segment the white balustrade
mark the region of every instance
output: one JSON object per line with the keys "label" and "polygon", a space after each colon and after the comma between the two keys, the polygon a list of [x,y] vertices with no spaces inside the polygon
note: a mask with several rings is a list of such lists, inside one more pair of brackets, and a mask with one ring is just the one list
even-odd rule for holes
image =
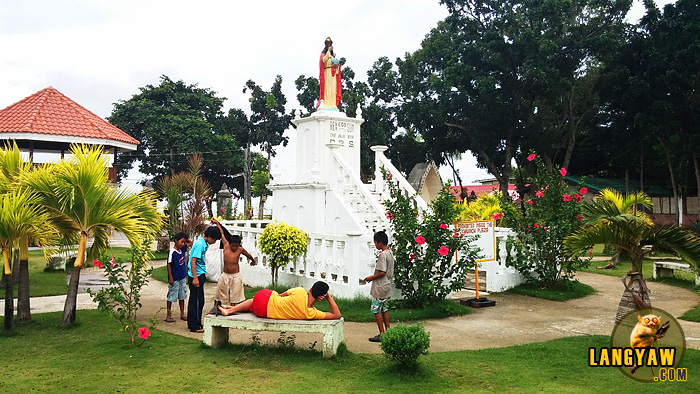
{"label": "white balustrade", "polygon": [[[302,286],[308,289],[315,281],[322,280],[329,284],[334,294],[343,297],[354,297],[357,293],[367,295],[369,291],[369,286],[360,286],[360,280],[368,275],[369,268],[373,271],[373,266],[358,270],[354,259],[364,255],[369,244],[374,248],[371,235],[361,234],[349,234],[345,236],[333,236],[318,234],[307,234],[307,252],[304,256],[300,256],[292,259],[285,268],[279,268],[279,283],[284,286]],[[239,261],[244,284],[254,286],[269,286],[271,279],[271,269],[268,261],[269,257],[261,252],[257,245],[257,241],[265,226],[272,221],[220,221],[230,233],[241,236],[243,246],[258,262],[258,266],[250,266],[244,256]]]}

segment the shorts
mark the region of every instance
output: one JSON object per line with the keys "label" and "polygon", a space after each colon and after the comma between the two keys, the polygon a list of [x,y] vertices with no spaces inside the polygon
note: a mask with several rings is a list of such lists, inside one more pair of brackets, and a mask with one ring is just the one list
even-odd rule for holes
{"label": "shorts", "polygon": [[376,297],[372,297],[371,306],[371,312],[375,314],[386,312],[388,311],[388,302],[391,298],[389,297],[382,299],[377,299]]}
{"label": "shorts", "polygon": [[167,301],[172,302],[176,302],[180,300],[185,300],[187,296],[187,287],[186,278],[181,278],[183,279],[173,281],[173,284],[168,287]]}
{"label": "shorts", "polygon": [[267,316],[267,308],[270,297],[273,291],[268,289],[262,289],[256,293],[253,299],[253,304],[249,310],[259,317],[266,318]]}
{"label": "shorts", "polygon": [[218,280],[217,289],[215,299],[225,305],[232,304],[236,304],[245,301],[244,289],[240,272],[235,274],[221,273],[221,274]]}

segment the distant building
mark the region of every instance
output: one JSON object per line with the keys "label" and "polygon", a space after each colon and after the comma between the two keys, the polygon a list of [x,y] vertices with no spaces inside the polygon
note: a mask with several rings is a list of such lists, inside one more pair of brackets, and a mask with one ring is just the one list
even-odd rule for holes
{"label": "distant building", "polygon": [[33,162],[35,154],[46,153],[55,155],[57,159],[63,157],[73,143],[82,143],[102,146],[107,154],[111,156],[109,172],[109,180],[115,184],[117,170],[114,166],[117,154],[121,152],[135,151],[139,142],[129,135],[78,104],[50,86],[13,104],[0,111],[0,140],[15,141],[22,152],[28,152],[29,157]]}

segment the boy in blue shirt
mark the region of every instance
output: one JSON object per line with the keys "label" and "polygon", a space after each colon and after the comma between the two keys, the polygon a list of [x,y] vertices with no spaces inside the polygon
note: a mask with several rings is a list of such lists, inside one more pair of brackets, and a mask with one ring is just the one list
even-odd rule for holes
{"label": "boy in blue shirt", "polygon": [[187,320],[184,310],[184,301],[187,295],[187,263],[186,258],[188,235],[182,232],[178,232],[174,237],[174,245],[170,252],[167,262],[168,279],[169,283],[167,298],[167,316],[165,321],[171,323],[176,321],[172,318],[171,307],[173,302],[179,302],[181,320]]}
{"label": "boy in blue shirt", "polygon": [[188,314],[187,319],[188,323],[188,327],[191,332],[203,332],[202,315],[205,300],[204,291],[205,276],[206,272],[205,255],[209,245],[220,239],[221,234],[217,227],[209,226],[205,231],[203,235],[194,243],[190,252],[190,258],[188,266],[188,282],[190,293],[188,305]]}

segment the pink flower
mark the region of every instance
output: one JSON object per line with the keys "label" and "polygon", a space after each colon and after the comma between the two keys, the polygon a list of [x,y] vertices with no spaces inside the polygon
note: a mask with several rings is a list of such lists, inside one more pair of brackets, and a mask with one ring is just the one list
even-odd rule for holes
{"label": "pink flower", "polygon": [[232,196],[232,199],[236,199],[237,198],[234,194],[234,196]]}
{"label": "pink flower", "polygon": [[142,327],[138,329],[139,334],[139,338],[141,338],[145,340],[151,335],[151,333],[149,329],[145,327]]}
{"label": "pink flower", "polygon": [[221,212],[224,213],[225,211],[225,209],[223,208],[221,208]]}
{"label": "pink flower", "polygon": [[567,202],[571,200],[571,196],[568,194],[566,194],[562,196],[564,201],[568,201]]}
{"label": "pink flower", "polygon": [[580,193],[583,195],[584,195],[589,192],[588,191],[587,187],[584,187],[580,189]]}
{"label": "pink flower", "polygon": [[409,256],[410,261],[414,261],[415,259],[415,254],[411,253]]}
{"label": "pink flower", "polygon": [[539,223],[534,223],[534,225],[536,228],[540,228],[541,226],[541,224]]}
{"label": "pink flower", "polygon": [[533,201],[531,200],[527,200],[526,203],[530,205],[533,205]]}
{"label": "pink flower", "polygon": [[574,198],[576,202],[580,202],[582,197],[580,194],[576,193],[574,194]]}
{"label": "pink flower", "polygon": [[459,238],[460,235],[459,234],[457,231],[454,231],[454,238]]}
{"label": "pink flower", "polygon": [[443,246],[440,247],[438,251],[439,255],[444,257],[445,256],[449,253],[449,248],[448,248],[443,245]]}
{"label": "pink flower", "polygon": [[492,215],[492,216],[494,220],[498,220],[502,218],[503,216],[503,214],[499,212]]}
{"label": "pink flower", "polygon": [[96,268],[101,269],[103,266],[103,264],[96,259],[94,261],[93,259],[93,264]]}
{"label": "pink flower", "polygon": [[549,189],[549,185],[546,185],[545,188],[545,190],[548,190]]}
{"label": "pink flower", "polygon": [[591,249],[593,248],[589,249],[589,254],[592,258],[593,253],[593,249]]}
{"label": "pink flower", "polygon": [[535,193],[536,197],[540,197],[540,198],[544,196],[544,194],[541,190],[537,190]]}
{"label": "pink flower", "polygon": [[535,154],[531,154],[527,156],[527,160],[531,162],[532,161],[535,159],[536,155]]}
{"label": "pink flower", "polygon": [[115,263],[115,260],[113,254],[112,257],[110,261],[111,267],[114,267]]}
{"label": "pink flower", "polygon": [[392,175],[390,171],[387,171],[387,178],[390,179],[392,178]]}
{"label": "pink flower", "polygon": [[425,244],[425,239],[422,235],[418,235],[415,239],[416,243],[420,245]]}
{"label": "pink flower", "polygon": [[566,170],[566,169],[562,167],[560,170],[561,177],[562,176],[566,176],[567,171]]}
{"label": "pink flower", "polygon": [[440,228],[443,229],[447,229],[448,227],[448,225],[443,223],[444,224],[440,224]]}
{"label": "pink flower", "polygon": [[462,232],[461,234],[464,236],[467,235],[467,231],[465,230],[463,231]]}
{"label": "pink flower", "polygon": [[392,220],[396,217],[395,216],[394,214],[390,212],[386,212],[386,215],[387,219]]}
{"label": "pink flower", "polygon": [[542,228],[546,231],[549,229],[547,228],[549,227],[545,226]]}

